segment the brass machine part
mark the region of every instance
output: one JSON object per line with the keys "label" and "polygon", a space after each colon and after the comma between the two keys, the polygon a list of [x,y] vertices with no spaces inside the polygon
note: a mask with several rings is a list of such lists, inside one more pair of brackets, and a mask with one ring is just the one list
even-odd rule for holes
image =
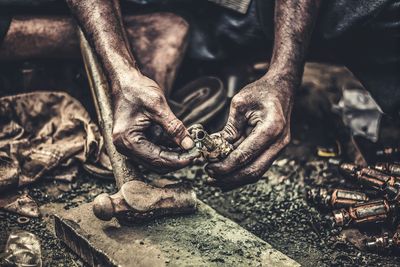
{"label": "brass machine part", "polygon": [[389,175],[400,176],[400,163],[377,163],[374,167],[374,169],[376,169],[382,172],[389,174]]}
{"label": "brass machine part", "polygon": [[353,205],[366,202],[369,200],[368,196],[364,193],[355,191],[340,189],[335,189],[332,193],[330,199],[330,206],[333,208],[341,208],[353,206]]}
{"label": "brass machine part", "polygon": [[133,180],[141,179],[142,175],[137,166],[135,166],[124,156],[117,151],[113,143],[112,134],[113,120],[113,116],[110,93],[110,88],[101,66],[92,50],[81,29],[79,29],[78,33],[80,41],[80,47],[84,63],[90,86],[91,91],[95,106],[98,119],[104,140],[107,153],[110,158],[116,182],[118,188],[121,188],[124,183]]}
{"label": "brass machine part", "polygon": [[392,216],[395,212],[397,208],[395,205],[390,203],[386,200],[382,199],[383,200],[376,200],[358,204],[354,206],[347,209],[342,209],[333,211],[333,218],[337,226],[342,226],[352,224],[357,224],[377,222],[382,222],[386,220]]}
{"label": "brass machine part", "polygon": [[390,249],[395,248],[399,248],[400,246],[400,228],[399,226],[391,238],[388,232],[386,232],[380,236],[375,237],[367,239],[365,242],[365,246],[367,249],[374,250]]}
{"label": "brass machine part", "polygon": [[127,224],[140,223],[160,217],[176,214],[186,214],[195,212],[197,208],[197,202],[196,195],[192,189],[188,187],[184,187],[180,185],[168,186],[161,188],[150,185],[141,181],[134,180],[125,183],[117,193],[111,196],[105,193],[101,194],[94,199],[93,206],[93,211],[96,217],[101,220],[108,221],[115,217],[122,224]]}
{"label": "brass machine part", "polygon": [[222,134],[217,133],[209,135],[201,124],[195,124],[187,128],[190,134],[196,145],[196,148],[200,150],[205,158],[210,162],[214,162],[219,161],[227,157],[232,150],[233,150],[233,146],[226,141],[221,135]]}
{"label": "brass machine part", "polygon": [[331,208],[346,208],[355,205],[355,204],[367,202],[369,200],[368,196],[364,193],[356,191],[342,189],[338,189],[330,190],[323,188],[319,188],[317,189],[313,189],[308,192],[308,198],[312,200],[316,204],[324,207]]}
{"label": "brass machine part", "polygon": [[354,164],[348,163],[344,163],[340,165],[340,171],[345,174],[345,176],[351,177],[353,179],[360,182],[360,183],[379,191],[383,191],[387,186],[394,186],[400,182],[399,179],[394,176],[389,175],[381,172],[381,171],[369,168],[362,168]]}

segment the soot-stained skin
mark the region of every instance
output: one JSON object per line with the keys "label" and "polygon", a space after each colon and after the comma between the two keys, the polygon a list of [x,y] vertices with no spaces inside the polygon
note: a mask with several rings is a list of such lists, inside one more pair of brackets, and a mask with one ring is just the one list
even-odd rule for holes
{"label": "soot-stained skin", "polygon": [[242,185],[255,182],[265,173],[279,153],[290,141],[290,122],[294,91],[300,84],[303,71],[305,55],[320,4],[318,0],[275,0],[275,28],[274,47],[269,70],[263,77],[243,88],[232,100],[229,117],[226,125],[221,132],[225,139],[235,144],[235,149],[227,158],[220,162],[207,165],[206,169],[210,177],[208,182],[212,185],[218,186],[225,190],[229,190]]}
{"label": "soot-stained skin", "polygon": [[[232,100],[229,119],[221,134],[229,141],[235,144],[235,150],[222,162],[210,164],[207,168],[211,184],[227,189],[257,181],[265,172],[279,153],[290,141],[290,120],[294,91],[300,84],[306,51],[319,8],[319,0],[276,0],[275,9],[275,39],[270,68],[263,77],[242,89]],[[167,151],[147,140],[144,134],[145,129],[153,122],[160,124],[176,143],[185,149],[190,149],[193,145],[186,128],[174,115],[167,104],[164,91],[157,83],[143,75],[137,67],[127,42],[117,1],[101,0],[67,0],[74,14],[84,31],[101,62],[112,87],[114,107],[114,139],[118,150],[141,163],[151,167],[155,170],[170,170],[188,166],[196,155]],[[246,135],[248,127],[252,130]]]}
{"label": "soot-stained skin", "polygon": [[[166,101],[165,92],[156,82],[142,74],[138,68],[134,57],[129,45],[121,18],[119,2],[115,0],[67,0],[72,12],[83,30],[85,35],[95,52],[104,70],[112,89],[114,117],[113,137],[117,150],[141,164],[159,172],[165,172],[178,169],[189,165],[198,154],[185,152],[195,146],[182,122],[174,115]],[[181,151],[172,151],[161,147],[149,141],[144,134],[147,128],[154,123],[159,124],[177,145],[181,147]]]}

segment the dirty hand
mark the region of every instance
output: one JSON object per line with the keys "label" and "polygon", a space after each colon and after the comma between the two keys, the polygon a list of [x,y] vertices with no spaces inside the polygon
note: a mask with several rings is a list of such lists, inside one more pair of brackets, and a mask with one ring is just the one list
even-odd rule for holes
{"label": "dirty hand", "polygon": [[[112,84],[113,90],[114,117],[113,138],[115,146],[119,152],[129,157],[136,162],[154,170],[154,171],[162,173],[182,168],[190,164],[194,158],[198,156],[193,153],[185,152],[195,145],[184,125],[173,113],[168,105],[162,89],[152,80],[142,75],[131,77],[134,75],[128,75],[128,78],[124,77],[116,79],[117,83]],[[146,137],[145,132],[149,127],[153,123],[160,125],[173,141],[181,148],[180,151],[173,151],[170,149],[164,148],[153,143]]]}
{"label": "dirty hand", "polygon": [[[265,173],[278,154],[290,141],[290,116],[292,105],[294,88],[296,83],[281,75],[277,74],[272,74],[269,72],[265,76],[251,84],[243,88],[232,100],[229,117],[226,125],[221,132],[222,136],[229,142],[234,144],[235,149],[221,162],[209,164],[206,169],[211,178],[208,180],[211,185],[218,186],[225,190],[229,190],[239,186],[255,182]],[[251,130],[247,136],[248,130]]]}

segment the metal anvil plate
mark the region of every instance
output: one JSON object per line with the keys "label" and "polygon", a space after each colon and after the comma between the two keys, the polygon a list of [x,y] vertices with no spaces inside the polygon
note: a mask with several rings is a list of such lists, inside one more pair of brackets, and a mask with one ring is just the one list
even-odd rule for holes
{"label": "metal anvil plate", "polygon": [[93,214],[91,204],[85,204],[57,215],[55,215],[55,230],[58,237],[90,266],[222,266],[300,266],[299,264],[275,249],[265,242],[228,219],[218,214],[204,203],[200,203],[198,212],[192,215],[161,219],[150,223],[134,226],[120,226],[116,220],[106,222],[96,219]]}

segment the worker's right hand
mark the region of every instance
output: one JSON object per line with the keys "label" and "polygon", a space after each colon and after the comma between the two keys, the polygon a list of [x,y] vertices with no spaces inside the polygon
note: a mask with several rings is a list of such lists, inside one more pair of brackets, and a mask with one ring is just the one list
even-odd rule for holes
{"label": "worker's right hand", "polygon": [[[119,152],[127,156],[136,162],[145,166],[154,171],[162,173],[182,168],[190,164],[194,158],[199,157],[198,153],[194,150],[190,153],[187,151],[194,147],[194,143],[184,125],[173,113],[167,103],[164,93],[157,83],[150,79],[142,75],[127,75],[130,77],[121,77],[112,83],[113,91],[114,120],[113,133],[114,144]],[[154,123],[160,125],[168,135],[181,149],[177,151],[165,148],[152,143],[145,135],[145,131]]]}

